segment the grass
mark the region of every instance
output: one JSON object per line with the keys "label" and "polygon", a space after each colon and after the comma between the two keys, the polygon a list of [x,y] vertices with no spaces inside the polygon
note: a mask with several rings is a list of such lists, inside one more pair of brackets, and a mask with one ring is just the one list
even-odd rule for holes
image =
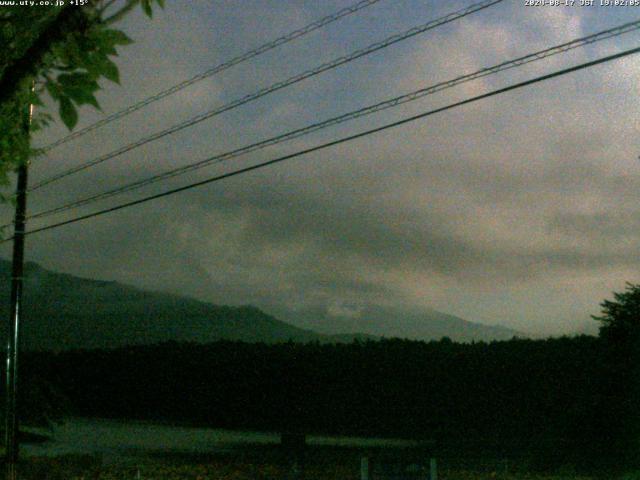
{"label": "grass", "polygon": [[[383,459],[391,450],[317,446],[307,448],[304,455],[304,463],[296,476],[292,469],[292,459],[276,446],[255,445],[251,447],[207,454],[152,452],[146,456],[124,457],[117,462],[105,463],[100,457],[71,455],[56,457],[33,457],[23,459],[19,466],[19,480],[342,480],[360,480],[360,459],[364,454]],[[487,457],[473,459],[467,457],[455,459],[438,459],[438,480],[640,480],[640,475],[630,474],[622,476],[607,475],[587,476],[576,474],[572,466],[556,469],[553,474],[531,473],[524,462],[519,463],[491,460]],[[421,474],[411,478],[424,480],[428,477],[425,468]],[[370,480],[383,480],[381,476],[375,476],[372,464]],[[0,472],[0,479],[4,479],[3,468]]]}
{"label": "grass", "polygon": [[[290,463],[281,459],[232,455],[227,457],[213,458],[175,459],[168,458],[148,459],[135,464],[105,465],[98,457],[78,456],[65,456],[53,458],[29,458],[22,461],[19,467],[19,479],[24,480],[277,480],[360,480],[360,466],[357,458],[348,459],[344,456],[341,461],[327,457],[319,457],[307,462],[297,477],[293,472]],[[477,471],[449,468],[445,465],[440,465],[438,480],[596,480],[596,477],[582,476],[569,473],[550,475],[527,473],[509,473],[494,471]],[[637,480],[639,476],[620,477],[625,480]],[[413,478],[429,478],[424,474]],[[379,478],[372,475],[371,480]]]}

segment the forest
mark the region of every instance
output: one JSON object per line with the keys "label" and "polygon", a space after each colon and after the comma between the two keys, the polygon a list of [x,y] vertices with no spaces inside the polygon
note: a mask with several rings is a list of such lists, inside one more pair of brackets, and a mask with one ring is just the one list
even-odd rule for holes
{"label": "forest", "polygon": [[[489,343],[455,343],[448,339],[427,342],[387,339],[347,344],[292,343],[268,344],[222,341],[208,344],[172,343],[101,350],[29,353],[23,364],[25,382],[47,392],[21,391],[27,405],[38,398],[64,398],[65,413],[82,416],[149,420],[238,429],[411,438],[434,441],[435,449],[509,457],[525,457],[550,467],[572,463],[594,467],[614,462],[632,463],[636,423],[631,421],[637,394],[629,387],[631,365],[621,365],[621,351],[611,347],[602,335],[535,340],[515,339]],[[34,404],[25,411],[43,408]]]}

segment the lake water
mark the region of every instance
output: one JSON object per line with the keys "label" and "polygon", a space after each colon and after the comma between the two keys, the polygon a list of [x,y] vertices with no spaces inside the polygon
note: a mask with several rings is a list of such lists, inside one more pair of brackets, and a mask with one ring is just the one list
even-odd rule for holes
{"label": "lake water", "polygon": [[107,461],[111,458],[138,457],[160,452],[181,453],[203,453],[224,450],[247,444],[276,444],[280,437],[274,433],[244,432],[215,429],[173,426],[143,422],[80,418],[70,418],[60,425],[54,426],[51,440],[41,444],[25,444],[20,448],[25,455],[50,456],[68,454],[85,454],[100,455]]}
{"label": "lake water", "polygon": [[[54,426],[52,440],[41,444],[25,444],[20,449],[26,456],[51,456],[67,454],[83,454],[100,455],[104,462],[134,460],[160,453],[175,454],[199,454],[227,450],[249,445],[274,445],[280,442],[280,434],[272,433],[174,426],[156,423],[80,418],[69,418],[62,425]],[[402,440],[348,437],[307,436],[308,445],[324,445],[356,447],[395,446],[411,446],[415,443]]]}

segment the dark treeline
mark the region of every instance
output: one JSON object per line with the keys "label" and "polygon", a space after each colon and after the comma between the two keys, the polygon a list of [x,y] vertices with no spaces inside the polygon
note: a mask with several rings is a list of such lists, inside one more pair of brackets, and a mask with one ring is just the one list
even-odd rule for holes
{"label": "dark treeline", "polygon": [[347,344],[255,344],[226,341],[203,345],[170,343],[106,350],[27,354],[23,365],[26,381],[49,382],[68,399],[70,411],[75,415],[185,422],[216,427],[321,433],[374,435],[437,439],[440,445],[459,445],[470,443],[502,451],[547,451],[567,458],[609,458],[623,451],[621,442],[629,402],[627,386],[616,384],[616,371],[624,370],[624,365],[614,365],[602,339],[586,336],[568,338],[461,344],[446,339],[429,343],[397,339]]}

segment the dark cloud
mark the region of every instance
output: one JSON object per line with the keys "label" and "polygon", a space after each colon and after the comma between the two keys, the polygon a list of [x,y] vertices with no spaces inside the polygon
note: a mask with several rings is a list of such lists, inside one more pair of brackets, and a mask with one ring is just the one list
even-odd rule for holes
{"label": "dark cloud", "polygon": [[[598,302],[638,272],[640,166],[634,144],[640,107],[633,74],[640,66],[635,59],[465,107],[410,125],[144,205],[28,238],[28,257],[49,267],[89,277],[119,280],[139,286],[182,293],[220,303],[297,306],[320,306],[382,304],[417,309],[430,306],[474,320],[505,323],[520,330],[557,333],[579,328]],[[62,184],[34,193],[29,209],[35,212],[362,106],[615,24],[620,20],[615,12],[595,16],[586,9],[540,9],[534,14],[514,5],[488,11],[227,114],[119,157]],[[123,25],[138,42],[121,54],[123,88],[105,85],[101,101],[108,113],[203,70],[220,61],[343,6],[342,2],[248,2],[195,3],[190,9],[172,7],[149,22],[137,13]],[[406,5],[386,2],[252,63],[200,83],[129,118],[54,151],[32,167],[34,181],[287,76],[464,5],[463,1],[428,6],[410,0]],[[145,189],[145,193],[157,192],[377,125],[621,48],[631,40],[623,39],[463,86],[375,117],[371,117]],[[40,137],[42,144],[64,133],[57,126]],[[81,120],[87,124],[101,115],[83,110]]]}
{"label": "dark cloud", "polygon": [[640,209],[633,212],[619,212],[613,211],[587,214],[571,213],[560,213],[550,219],[549,228],[569,236],[578,237],[600,243],[617,245],[624,244],[628,247],[636,246],[640,240]]}

